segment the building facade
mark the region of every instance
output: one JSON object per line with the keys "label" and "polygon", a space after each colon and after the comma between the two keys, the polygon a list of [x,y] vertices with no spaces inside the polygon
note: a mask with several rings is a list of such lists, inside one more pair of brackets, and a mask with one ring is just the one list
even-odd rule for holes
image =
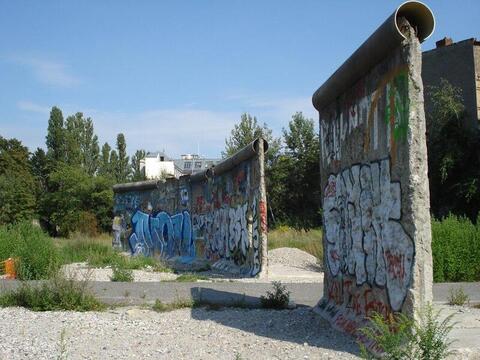
{"label": "building facade", "polygon": [[454,43],[451,38],[445,38],[436,42],[436,48],[422,53],[422,78],[424,83],[425,101],[425,110],[427,114],[432,110],[432,103],[429,93],[429,86],[438,86],[442,78],[446,79],[452,85],[461,89],[465,107],[465,126],[472,129],[480,129],[480,42],[474,38],[468,39]]}
{"label": "building facade", "polygon": [[155,152],[151,153],[149,152],[141,162],[141,168],[144,168],[146,177],[148,179],[156,179],[169,178],[173,177],[178,178],[184,175],[191,175],[197,173],[215,165],[221,161],[221,159],[215,158],[204,158],[196,154],[182,154],[180,159],[171,159],[163,152]]}

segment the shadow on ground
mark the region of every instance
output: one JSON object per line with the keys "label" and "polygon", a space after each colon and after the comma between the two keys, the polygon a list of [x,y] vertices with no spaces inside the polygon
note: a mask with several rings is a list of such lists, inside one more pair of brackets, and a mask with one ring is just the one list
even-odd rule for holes
{"label": "shadow on ground", "polygon": [[[292,310],[274,310],[260,309],[260,298],[258,297],[201,287],[195,287],[191,289],[191,298],[200,303],[213,305],[206,308],[192,308],[192,318],[203,321],[213,321],[222,325],[234,328],[260,336],[278,340],[332,350],[345,352],[355,355],[359,354],[358,346],[353,338],[335,330],[323,319],[312,311],[310,307],[303,306]],[[231,307],[228,318],[221,312],[227,308],[218,308],[214,305],[226,305],[237,307],[234,311]],[[207,310],[212,308],[218,310]]]}

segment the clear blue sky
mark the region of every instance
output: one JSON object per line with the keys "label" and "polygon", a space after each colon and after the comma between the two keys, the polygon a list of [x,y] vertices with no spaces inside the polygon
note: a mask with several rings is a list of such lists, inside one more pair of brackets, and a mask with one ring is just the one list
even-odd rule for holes
{"label": "clear blue sky", "polygon": [[[20,138],[31,149],[44,145],[49,109],[55,105],[62,109],[65,116],[80,111],[93,119],[101,143],[107,141],[113,146],[117,132],[124,132],[129,153],[141,148],[152,151],[165,149],[172,156],[199,150],[202,155],[218,156],[224,146],[224,140],[242,112],[248,112],[267,123],[279,136],[295,111],[301,111],[316,120],[316,114],[311,104],[311,95],[330,75],[393,11],[400,1],[320,1],[186,0],[156,1],[18,1],[0,0],[0,136]],[[423,44],[423,49],[433,49],[435,41],[448,35],[456,41],[479,36],[480,1],[426,0],[435,13],[437,22],[435,34]]]}

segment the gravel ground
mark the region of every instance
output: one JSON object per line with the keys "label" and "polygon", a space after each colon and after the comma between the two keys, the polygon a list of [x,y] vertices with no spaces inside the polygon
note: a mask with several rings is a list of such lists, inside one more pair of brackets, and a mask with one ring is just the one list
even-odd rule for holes
{"label": "gravel ground", "polygon": [[[319,282],[323,281],[323,275],[315,257],[308,253],[295,248],[278,248],[268,252],[269,262],[268,281],[280,280],[284,282]],[[90,268],[87,263],[73,263],[64,266],[62,270],[69,277],[79,280],[87,279],[91,281],[110,281],[112,274],[112,270],[110,267],[102,268]],[[148,268],[143,270],[133,270],[134,280],[138,282],[163,281],[175,280],[179,275],[171,273],[154,272]],[[219,276],[218,272],[212,271],[207,272],[203,272],[202,275],[218,279],[246,282],[265,282],[265,279],[247,278],[239,278],[231,277],[227,274]]]}
{"label": "gravel ground", "polygon": [[269,264],[274,265],[282,265],[297,268],[304,270],[317,271],[321,271],[321,266],[317,263],[318,261],[316,257],[306,252],[296,248],[289,248],[285,247],[271,250],[268,252]]}
{"label": "gravel ground", "polygon": [[[112,270],[110,267],[102,268],[90,268],[87,263],[74,263],[63,266],[62,271],[68,277],[80,280],[88,279],[90,281],[110,281],[112,274]],[[133,270],[134,281],[146,282],[155,281],[175,280],[178,276],[178,275],[172,273],[156,272],[146,269],[144,270]]]}
{"label": "gravel ground", "polygon": [[285,311],[229,309],[214,311],[202,309],[185,309],[164,313],[138,308],[119,308],[104,312],[49,312],[37,313],[21,308],[0,308],[0,359],[222,359],[356,359],[357,346],[351,338],[331,329],[326,322],[306,308]]}

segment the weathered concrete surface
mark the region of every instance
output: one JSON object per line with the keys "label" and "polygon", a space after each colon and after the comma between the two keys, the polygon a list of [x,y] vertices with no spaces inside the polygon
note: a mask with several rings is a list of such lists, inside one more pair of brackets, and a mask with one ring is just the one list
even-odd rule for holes
{"label": "weathered concrete surface", "polygon": [[406,38],[387,58],[373,68],[331,104],[320,110],[321,174],[321,186],[323,193],[325,277],[324,295],[317,310],[337,328],[353,334],[367,322],[366,317],[377,311],[385,316],[394,312],[402,312],[414,316],[414,310],[432,300],[432,267],[428,180],[420,45],[412,28],[404,18],[400,27]]}

